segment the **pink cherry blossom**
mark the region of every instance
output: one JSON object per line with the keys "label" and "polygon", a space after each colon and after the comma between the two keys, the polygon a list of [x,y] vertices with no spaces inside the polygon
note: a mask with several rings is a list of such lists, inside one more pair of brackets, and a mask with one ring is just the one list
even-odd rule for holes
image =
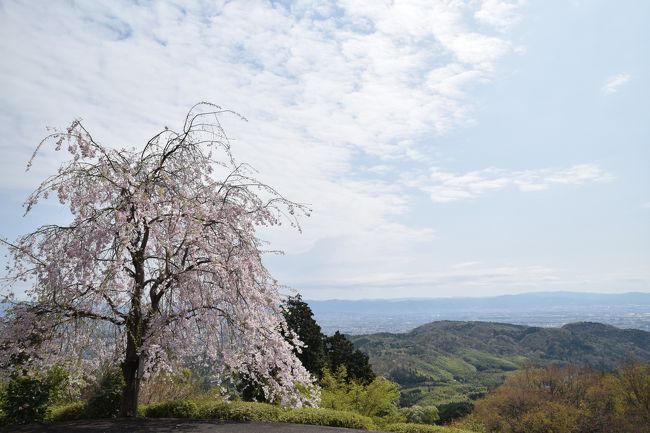
{"label": "pink cherry blossom", "polygon": [[308,212],[304,206],[288,201],[274,189],[254,179],[248,166],[236,162],[218,118],[230,112],[210,103],[199,103],[191,109],[180,132],[166,128],[149,140],[141,150],[112,149],[96,142],[78,119],[64,131],[56,131],[41,142],[28,164],[29,169],[40,147],[53,142],[55,149],[67,149],[71,157],[55,174],[44,181],[25,201],[26,213],[51,192],[68,207],[73,219],[67,226],[47,225],[10,243],[12,280],[33,282],[27,302],[10,301],[13,305],[1,321],[0,362],[6,363],[19,358],[41,367],[64,360],[91,370],[101,363],[120,362],[127,384],[122,399],[122,416],[135,416],[140,379],[159,369],[172,369],[184,363],[200,361],[211,370],[215,380],[229,378],[233,371],[242,372],[261,384],[268,398],[289,405],[317,404],[319,395],[312,378],[291,351],[302,344],[295,337],[290,345],[281,334],[289,334],[281,312],[278,285],[261,262],[261,241],[255,234],[256,225],[274,226],[285,220],[299,228],[297,215]]}

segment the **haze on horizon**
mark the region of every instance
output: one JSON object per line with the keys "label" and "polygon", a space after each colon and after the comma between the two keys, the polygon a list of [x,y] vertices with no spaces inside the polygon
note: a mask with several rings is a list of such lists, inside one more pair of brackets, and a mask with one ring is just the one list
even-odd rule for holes
{"label": "haze on horizon", "polygon": [[0,3],[0,151],[1,236],[11,239],[43,223],[66,222],[66,212],[51,202],[23,220],[21,203],[40,180],[57,169],[61,157],[48,148],[28,173],[23,172],[27,161],[49,125],[63,128],[80,116],[97,141],[116,146],[140,146],[165,126],[176,127],[193,104],[204,99],[243,114],[249,122],[225,116],[224,127],[232,138],[235,157],[259,170],[259,177],[291,199],[311,205],[312,217],[303,221],[302,234],[288,228],[261,230],[259,235],[286,255],[269,255],[266,262],[275,278],[310,299],[417,298],[494,296],[513,293],[567,291],[613,293],[650,292],[650,102],[649,3],[630,0],[546,2],[488,0],[460,2],[398,1],[391,4],[345,0],[320,2],[252,1],[223,2],[6,2]]}

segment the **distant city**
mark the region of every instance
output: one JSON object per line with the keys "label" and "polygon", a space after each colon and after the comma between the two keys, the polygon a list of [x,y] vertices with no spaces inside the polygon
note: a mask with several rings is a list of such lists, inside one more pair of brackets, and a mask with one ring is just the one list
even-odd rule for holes
{"label": "distant city", "polygon": [[544,327],[559,327],[568,323],[581,322],[596,322],[608,324],[621,328],[629,328],[650,331],[650,293],[602,294],[561,292],[557,293],[537,293],[478,298],[397,299],[307,301],[324,333],[329,335],[338,330],[346,334],[355,335],[383,332],[397,333],[405,332],[428,322],[444,320],[475,321],[485,321]]}

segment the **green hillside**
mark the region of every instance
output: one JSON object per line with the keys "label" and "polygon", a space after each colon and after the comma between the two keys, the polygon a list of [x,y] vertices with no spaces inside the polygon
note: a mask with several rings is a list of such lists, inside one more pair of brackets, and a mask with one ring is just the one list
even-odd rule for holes
{"label": "green hillside", "polygon": [[402,405],[429,403],[439,405],[446,402],[460,402],[479,398],[492,388],[502,383],[506,375],[526,365],[541,365],[551,363],[582,363],[602,369],[612,369],[622,362],[632,359],[650,363],[650,332],[627,329],[620,329],[607,325],[585,322],[566,325],[561,328],[541,328],[498,323],[441,321],[427,324],[403,334],[382,333],[350,337],[357,347],[368,354],[374,370],[402,385]]}

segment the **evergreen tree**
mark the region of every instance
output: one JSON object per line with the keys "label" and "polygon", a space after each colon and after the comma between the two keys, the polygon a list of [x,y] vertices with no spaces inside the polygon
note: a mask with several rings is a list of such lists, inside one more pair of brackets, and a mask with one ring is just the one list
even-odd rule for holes
{"label": "evergreen tree", "polygon": [[325,354],[323,341],[324,337],[320,327],[314,319],[312,310],[302,299],[300,295],[296,295],[288,298],[284,303],[284,315],[288,329],[295,333],[298,337],[305,345],[297,356],[308,371],[317,377],[321,377],[323,368],[327,366],[327,360]]}
{"label": "evergreen tree", "polygon": [[325,351],[329,362],[329,369],[335,373],[342,364],[346,368],[349,379],[357,380],[362,383],[370,383],[376,377],[369,362],[369,356],[357,349],[355,350],[353,344],[342,334],[337,330],[334,335],[324,338]]}

